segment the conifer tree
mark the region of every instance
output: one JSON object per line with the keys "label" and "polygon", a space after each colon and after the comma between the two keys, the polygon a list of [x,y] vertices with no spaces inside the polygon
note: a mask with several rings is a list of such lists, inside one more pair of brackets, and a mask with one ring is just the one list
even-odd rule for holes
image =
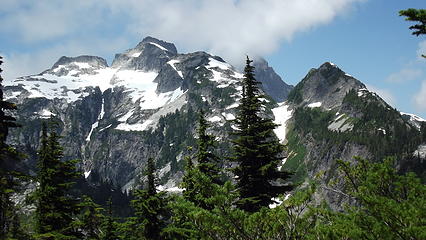
{"label": "conifer tree", "polygon": [[278,171],[277,167],[281,159],[284,148],[275,135],[273,131],[276,126],[271,119],[264,117],[263,108],[263,103],[260,99],[262,96],[258,86],[260,83],[255,79],[253,66],[251,66],[252,61],[247,57],[244,76],[242,96],[235,122],[238,130],[235,131],[236,138],[233,142],[234,155],[233,160],[239,164],[233,171],[236,176],[237,185],[240,195],[240,199],[238,203],[239,208],[250,212],[254,212],[274,202],[272,199],[282,193],[291,190],[291,186],[277,185],[273,183],[279,179],[285,180],[290,177],[290,173],[285,171]]}
{"label": "conifer tree", "polygon": [[199,116],[197,132],[197,151],[194,155],[195,159],[198,164],[194,166],[190,155],[186,159],[187,163],[182,183],[182,187],[184,188],[183,195],[186,200],[193,202],[196,206],[211,210],[214,207],[208,203],[208,199],[214,194],[213,188],[214,188],[213,184],[222,184],[219,167],[219,159],[213,152],[215,141],[215,137],[207,133],[208,124],[205,118],[203,111],[201,109]]}
{"label": "conifer tree", "polygon": [[113,216],[112,201],[112,200],[110,197],[108,201],[107,200],[108,211],[103,221],[102,228],[101,240],[114,240],[118,239],[117,228],[117,224]]}
{"label": "conifer tree", "polygon": [[97,204],[88,196],[83,196],[83,201],[79,205],[81,212],[78,220],[75,225],[81,230],[82,234],[82,239],[87,240],[101,240],[101,226],[103,217],[104,217],[102,213],[103,209]]}
{"label": "conifer tree", "polygon": [[69,191],[74,183],[73,180],[79,175],[75,167],[76,161],[61,161],[63,154],[63,150],[59,143],[59,136],[55,130],[51,130],[49,136],[47,132],[47,126],[44,122],[42,129],[41,138],[41,146],[39,152],[38,169],[37,178],[39,185],[33,196],[36,207],[36,239],[76,239],[80,236],[73,227],[73,218],[78,211],[77,202],[74,198],[69,195]]}
{"label": "conifer tree", "polygon": [[[14,117],[7,115],[6,111],[16,110],[16,105],[10,102],[4,101],[3,94],[3,88],[2,83],[3,79],[0,75],[0,239],[4,239],[8,237],[13,237],[11,235],[18,227],[19,223],[13,203],[10,199],[12,193],[16,192],[19,185],[17,180],[18,174],[12,170],[15,162],[18,158],[18,154],[16,150],[7,144],[6,140],[9,132],[9,128],[19,127]],[[3,62],[0,55],[0,66]],[[0,74],[3,69],[0,68]]]}
{"label": "conifer tree", "polygon": [[220,175],[220,171],[218,166],[219,162],[219,158],[213,153],[213,150],[215,142],[215,137],[211,135],[207,134],[208,123],[205,118],[203,109],[199,114],[198,126],[197,133],[198,137],[197,144],[197,148],[196,159],[198,163],[197,167],[200,171],[202,173],[209,177],[213,183],[220,184],[221,182]]}
{"label": "conifer tree", "polygon": [[161,239],[161,232],[165,225],[165,212],[166,200],[164,192],[157,192],[155,181],[155,166],[153,158],[149,158],[147,165],[147,187],[142,190],[135,190],[135,200],[132,201],[133,208],[135,209],[135,213],[136,217],[135,219],[137,227],[136,231],[136,235],[141,238],[150,239]]}
{"label": "conifer tree", "polygon": [[[405,21],[409,21],[420,22],[416,24],[411,26],[410,27],[409,29],[413,30],[412,34],[417,36],[426,34],[426,9],[415,9],[411,8],[406,10],[402,10],[399,12],[400,16],[404,16],[406,17]],[[422,55],[422,57],[426,58],[426,55]]]}

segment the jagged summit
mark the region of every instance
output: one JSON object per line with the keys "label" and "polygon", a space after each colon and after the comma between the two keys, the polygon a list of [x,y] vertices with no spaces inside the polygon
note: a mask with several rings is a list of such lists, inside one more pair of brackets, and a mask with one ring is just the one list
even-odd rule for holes
{"label": "jagged summit", "polygon": [[53,65],[51,69],[54,69],[61,65],[67,65],[71,63],[86,63],[92,66],[98,66],[99,68],[104,67],[108,67],[107,61],[103,58],[96,56],[85,55],[81,55],[81,56],[74,57],[70,57],[64,56],[60,57],[57,62]]}
{"label": "jagged summit", "polygon": [[121,69],[136,70],[159,72],[164,64],[177,55],[177,50],[174,44],[170,43],[151,37],[145,37],[136,47],[126,50],[124,53],[116,54],[114,59],[112,63],[112,67]]}
{"label": "jagged summit", "polygon": [[320,106],[325,109],[332,109],[341,105],[343,99],[351,89],[358,91],[362,89],[366,90],[366,86],[361,82],[343,71],[334,64],[329,62],[326,62],[316,69],[311,69],[309,72],[300,83],[296,85],[295,89],[289,96],[289,100],[301,105],[308,105],[312,104],[316,106]]}
{"label": "jagged summit", "polygon": [[178,52],[174,44],[172,43],[161,40],[158,39],[150,36],[148,36],[144,38],[137,46],[138,47],[144,44],[149,43],[147,44],[152,44],[158,47],[163,50],[169,51],[175,54],[179,53]]}
{"label": "jagged summit", "polygon": [[263,58],[258,58],[254,60],[253,65],[255,69],[254,73],[258,81],[262,82],[262,89],[270,95],[275,101],[280,102],[284,101],[287,97],[290,92],[293,88],[293,86],[286,84],[278,74],[274,71],[272,67],[269,66],[267,61]]}

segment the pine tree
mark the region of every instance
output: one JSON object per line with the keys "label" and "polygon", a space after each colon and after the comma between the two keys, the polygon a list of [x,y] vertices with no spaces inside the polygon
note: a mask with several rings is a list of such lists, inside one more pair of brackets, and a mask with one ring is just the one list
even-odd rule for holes
{"label": "pine tree", "polygon": [[[5,111],[9,111],[17,109],[15,104],[3,100],[3,88],[2,83],[3,79],[0,74],[0,239],[4,239],[8,237],[14,237],[10,235],[15,235],[11,232],[17,232],[16,229],[19,228],[19,222],[13,202],[10,200],[11,194],[18,190],[19,182],[17,181],[19,174],[13,171],[13,165],[19,159],[17,151],[6,143],[6,140],[9,132],[9,128],[19,127],[14,117],[7,115]],[[3,63],[1,55],[0,57],[0,65]],[[3,71],[0,67],[0,73]]]}
{"label": "pine tree", "polygon": [[73,180],[79,175],[75,167],[76,161],[61,161],[63,154],[63,150],[59,143],[59,136],[53,129],[47,134],[47,126],[44,122],[42,129],[41,140],[41,146],[39,152],[38,169],[37,178],[39,185],[33,196],[36,203],[36,239],[76,239],[80,236],[73,227],[73,218],[78,211],[77,202],[74,198],[69,195],[69,191],[74,183]]}
{"label": "pine tree", "polygon": [[290,173],[285,171],[278,171],[277,167],[281,159],[284,148],[275,135],[273,131],[276,126],[271,119],[263,117],[265,115],[263,111],[264,106],[261,100],[262,96],[258,86],[259,82],[254,77],[254,67],[250,65],[252,61],[247,57],[244,76],[242,96],[238,110],[239,110],[235,122],[238,129],[233,133],[237,136],[233,143],[234,154],[233,160],[239,164],[233,171],[236,176],[237,185],[240,195],[240,199],[237,205],[242,209],[250,212],[254,212],[274,202],[272,198],[276,197],[280,194],[293,188],[290,186],[278,185],[273,182],[279,179],[285,180],[290,177]]}

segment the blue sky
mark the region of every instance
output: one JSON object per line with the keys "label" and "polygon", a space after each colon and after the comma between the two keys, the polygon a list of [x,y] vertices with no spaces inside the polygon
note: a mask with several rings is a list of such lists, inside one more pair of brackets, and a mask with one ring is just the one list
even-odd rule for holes
{"label": "blue sky", "polygon": [[286,82],[294,85],[302,79],[310,68],[317,67],[327,60],[333,62],[346,72],[360,80],[399,110],[416,114],[426,119],[426,60],[418,57],[420,52],[426,53],[426,36],[414,37],[408,28],[412,24],[397,15],[399,10],[410,8],[426,8],[426,0],[238,0],[85,0],[63,1],[0,0],[0,54],[5,57],[4,76],[7,80],[23,75],[38,73],[50,67],[61,55],[74,56],[84,54],[101,56],[111,62],[114,54],[135,46],[144,37],[149,35],[175,43],[180,52],[188,52],[202,50],[219,55],[236,66],[243,62],[245,54],[252,56],[264,56]]}

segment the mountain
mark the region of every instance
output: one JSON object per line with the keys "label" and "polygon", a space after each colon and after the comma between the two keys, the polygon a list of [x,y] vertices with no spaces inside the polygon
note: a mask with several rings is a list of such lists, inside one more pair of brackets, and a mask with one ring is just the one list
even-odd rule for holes
{"label": "mountain", "polygon": [[[95,178],[100,181],[108,182],[127,190],[137,185],[148,157],[155,157],[161,181],[165,188],[175,187],[182,173],[183,165],[182,157],[188,152],[187,147],[195,144],[195,129],[198,110],[203,107],[208,113],[207,118],[212,124],[211,131],[226,140],[233,126],[227,121],[233,119],[240,95],[242,74],[219,57],[203,52],[179,54],[173,44],[150,37],[145,37],[137,46],[122,53],[116,55],[110,67],[104,59],[94,56],[62,57],[49,69],[39,74],[17,78],[4,88],[5,97],[19,105],[19,110],[16,115],[23,127],[12,133],[11,141],[29,156],[24,163],[32,169],[35,165],[41,121],[52,116],[59,122],[66,158],[76,158],[81,160],[81,168],[87,179]],[[273,80],[266,77],[260,80],[267,86],[284,86],[283,94],[287,93],[291,86],[284,83],[270,67],[257,70],[261,76],[273,75]],[[278,95],[276,88],[269,88],[278,99],[282,99],[284,95]],[[221,149],[223,153],[227,152],[228,144],[222,144]],[[267,97],[266,101],[275,104],[273,99]],[[266,60],[262,65],[267,66]]]}
{"label": "mountain", "polygon": [[[22,163],[30,170],[34,169],[39,141],[41,122],[51,116],[58,121],[66,158],[80,159],[80,168],[89,182],[107,182],[126,191],[138,186],[144,179],[144,170],[148,157],[154,157],[162,190],[178,191],[177,184],[181,179],[184,162],[183,157],[191,153],[191,146],[195,145],[195,134],[198,110],[204,109],[211,126],[208,131],[219,139],[218,155],[223,157],[223,169],[232,166],[228,159],[230,146],[229,142],[237,107],[240,98],[242,74],[221,58],[204,52],[181,54],[173,44],[147,36],[135,47],[116,55],[110,67],[103,58],[92,56],[62,57],[49,69],[39,74],[17,78],[4,88],[6,99],[18,104],[17,118],[24,127],[11,131],[11,141],[29,157]],[[377,161],[386,156],[396,156],[397,166],[401,171],[415,170],[424,177],[426,144],[426,123],[414,115],[402,114],[390,106],[375,93],[369,91],[363,83],[343,71],[332,63],[325,63],[317,69],[311,69],[303,80],[293,88],[281,79],[263,58],[254,62],[256,78],[261,82],[264,94],[265,114],[280,125],[275,131],[278,138],[287,145],[287,153],[281,167],[294,171],[293,182],[298,183],[310,182],[314,179],[319,182],[318,199],[325,199],[334,208],[338,208],[345,199],[340,177],[337,172],[336,159],[355,161],[352,156],[358,156]]]}
{"label": "mountain", "polygon": [[288,145],[288,154],[283,166],[294,171],[293,182],[303,182],[315,180],[320,184],[317,194],[318,201],[326,199],[332,208],[340,209],[342,202],[349,201],[343,192],[343,178],[338,173],[337,159],[341,159],[350,162],[355,162],[354,155],[374,161],[380,161],[387,156],[394,156],[396,160],[396,167],[401,171],[415,171],[425,180],[425,160],[426,125],[425,121],[413,115],[408,119],[406,114],[402,114],[388,104],[375,93],[369,91],[363,83],[343,71],[334,64],[326,62],[317,69],[311,69],[305,77],[290,93],[286,102],[282,103],[279,107],[272,110],[276,116],[282,116],[278,122],[285,133],[280,136]]}

